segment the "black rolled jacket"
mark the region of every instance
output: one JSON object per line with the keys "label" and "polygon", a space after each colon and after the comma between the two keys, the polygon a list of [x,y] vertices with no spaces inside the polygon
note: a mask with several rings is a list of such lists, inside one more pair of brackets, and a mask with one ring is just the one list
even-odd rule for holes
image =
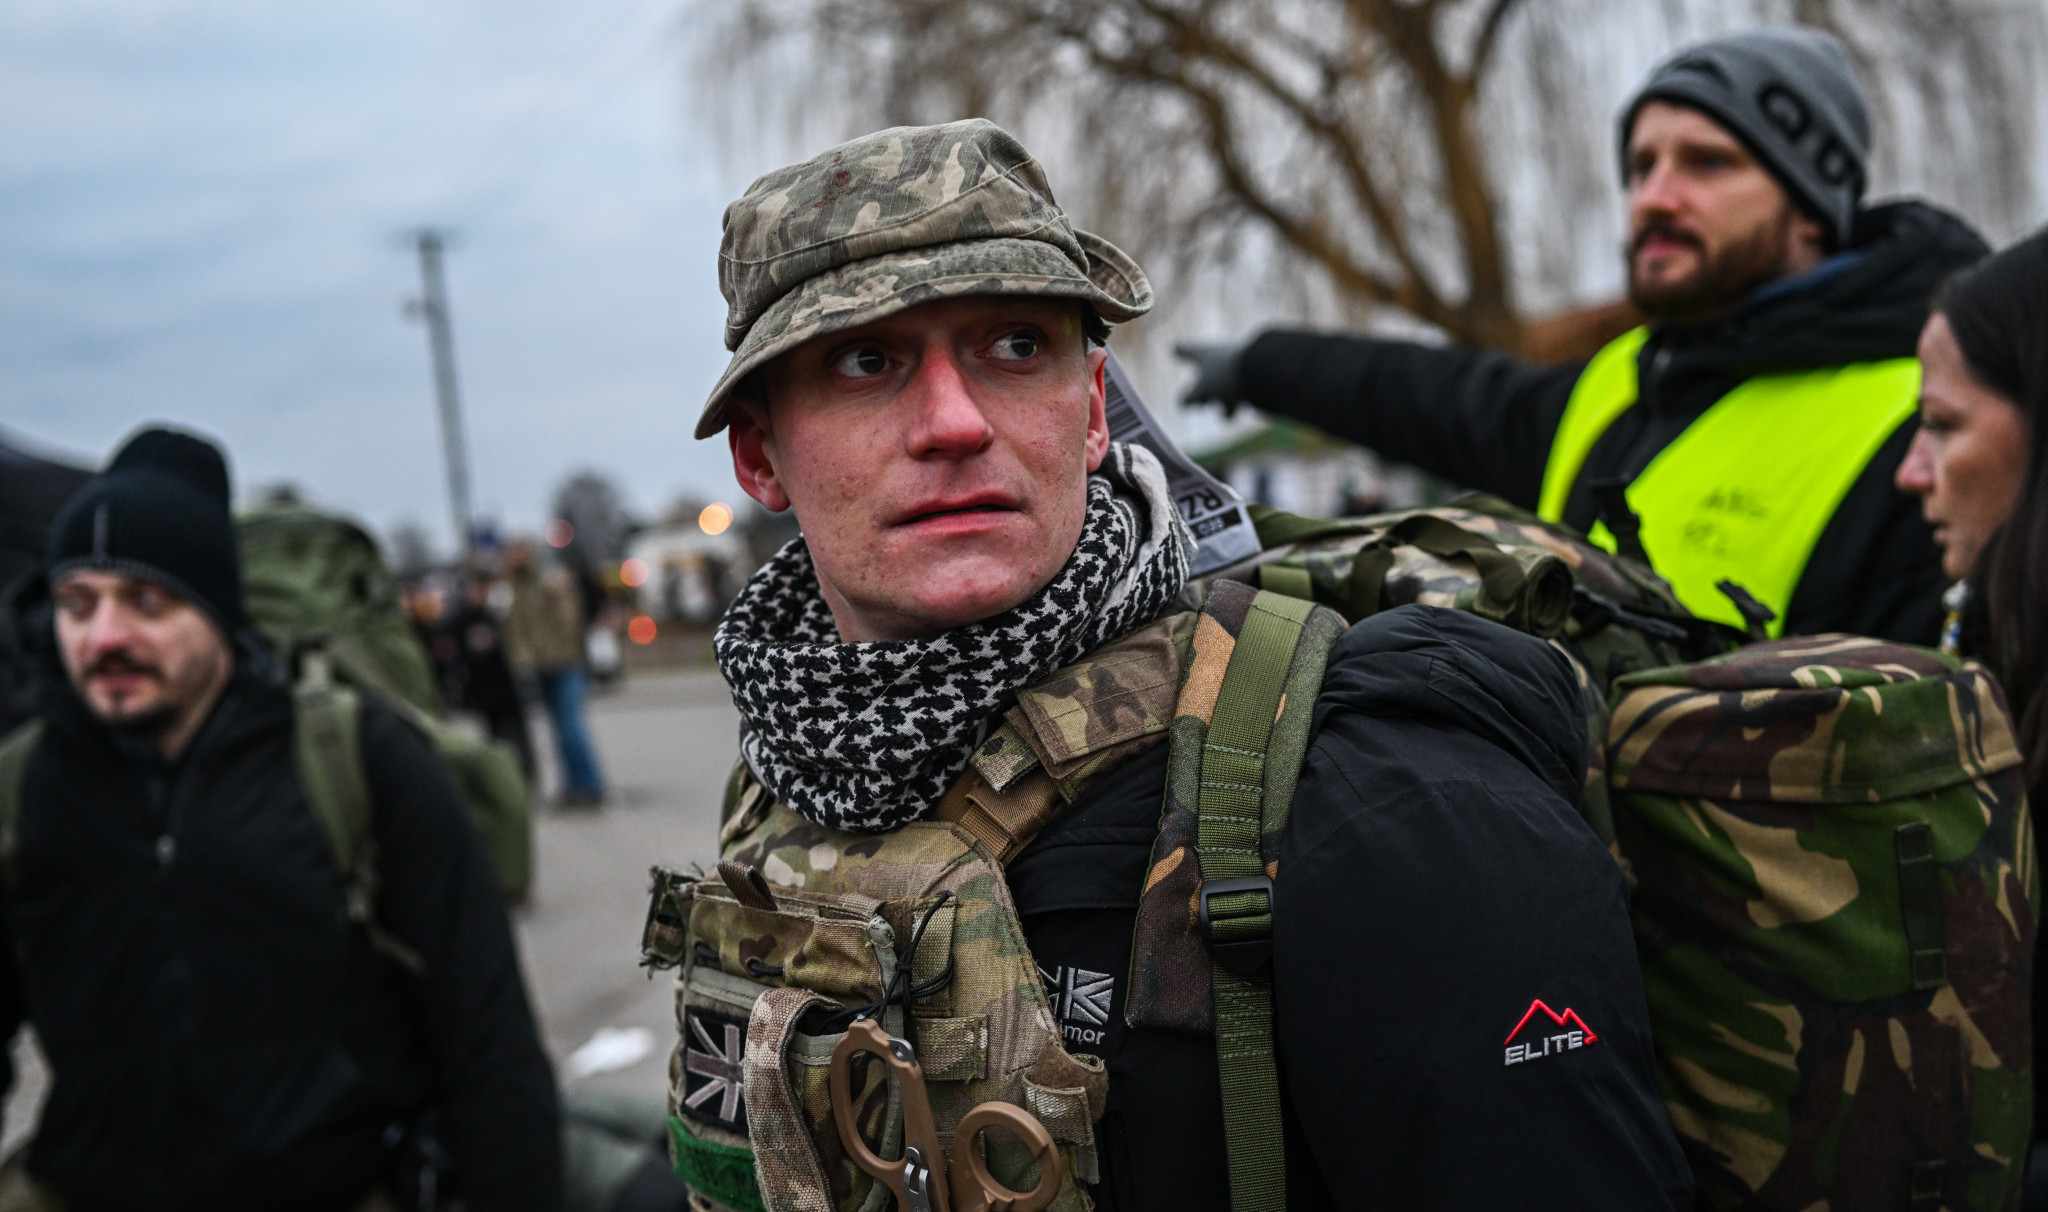
{"label": "black rolled jacket", "polygon": [[555,1089],[527,1002],[506,914],[480,842],[428,741],[389,710],[366,700],[360,734],[375,815],[380,924],[424,958],[425,978],[414,977],[374,950],[345,911],[346,882],[293,772],[290,692],[260,670],[268,655],[246,647],[232,682],[180,761],[171,766],[99,725],[54,665],[44,669],[39,700],[46,731],[25,769],[17,860],[0,916],[8,946],[0,963],[0,1031],[32,1022],[48,1058],[52,1082],[27,1165],[75,1210],[350,1209],[361,1203],[386,1167],[386,1130],[426,1110],[454,1160],[473,1212],[559,1208],[560,1184]]}
{"label": "black rolled jacket", "polygon": [[[1921,203],[1904,201],[1861,211],[1846,254],[1804,277],[1766,287],[1726,320],[1700,328],[1655,327],[1638,360],[1639,401],[1612,424],[1590,451],[1567,503],[1564,521],[1584,531],[1599,515],[1586,484],[1615,477],[1631,479],[1728,391],[1753,376],[1913,355],[1934,291],[1951,274],[1987,253],[1986,245],[1960,219]],[[1462,484],[1534,509],[1554,436],[1585,362],[1544,368],[1495,352],[1273,329],[1246,348],[1238,377],[1245,401],[1267,412],[1297,419]],[[1820,536],[1786,611],[1786,634],[1844,631],[1921,644],[1935,644],[1942,616],[1939,553],[1916,502],[1891,483],[1918,424],[1911,420],[1896,430],[1865,466]]]}
{"label": "black rolled jacket", "polygon": [[[1353,626],[1333,651],[1280,857],[1275,896],[1274,996],[1291,1208],[1461,1212],[1691,1209],[1693,1184],[1657,1094],[1647,1010],[1620,869],[1576,812],[1587,761],[1576,683],[1562,655],[1542,642],[1465,613],[1410,605]],[[1169,753],[1162,744],[1092,786],[1009,865],[1008,882],[1069,1048],[1102,1056],[1111,1074],[1107,1110],[1097,1129],[1103,1179],[1093,1193],[1104,1212],[1227,1212],[1230,1197],[1215,1042],[1207,1035],[1131,1027],[1123,1020],[1135,914],[1157,828]]]}

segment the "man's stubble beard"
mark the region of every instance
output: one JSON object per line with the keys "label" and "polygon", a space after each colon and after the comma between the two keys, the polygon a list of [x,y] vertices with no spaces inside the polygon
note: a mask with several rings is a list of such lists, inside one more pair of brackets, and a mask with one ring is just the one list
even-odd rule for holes
{"label": "man's stubble beard", "polygon": [[173,690],[161,669],[119,654],[112,657],[102,657],[86,670],[84,681],[112,666],[144,674],[155,682],[159,697],[154,706],[131,713],[122,710],[121,700],[113,700],[111,714],[100,707],[83,687],[78,687],[80,696],[95,719],[112,732],[142,741],[157,741],[178,725],[186,706],[172,700]]}
{"label": "man's stubble beard", "polygon": [[1761,288],[1788,275],[1797,212],[1788,204],[1769,220],[1717,251],[1709,251],[1687,233],[1680,234],[1700,253],[1699,267],[1688,277],[1671,285],[1647,288],[1639,284],[1633,267],[1641,240],[1653,232],[1671,230],[1652,224],[1631,238],[1627,253],[1630,301],[1652,320],[1681,325],[1705,324],[1724,317]]}

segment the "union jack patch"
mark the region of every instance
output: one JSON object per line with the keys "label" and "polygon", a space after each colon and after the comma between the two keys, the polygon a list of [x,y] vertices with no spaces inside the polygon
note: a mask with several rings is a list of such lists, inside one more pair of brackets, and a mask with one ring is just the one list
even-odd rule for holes
{"label": "union jack patch", "polygon": [[744,1102],[743,1067],[746,1020],[688,1004],[684,1008],[684,1050],[678,1111],[685,1115],[742,1135],[747,1132]]}

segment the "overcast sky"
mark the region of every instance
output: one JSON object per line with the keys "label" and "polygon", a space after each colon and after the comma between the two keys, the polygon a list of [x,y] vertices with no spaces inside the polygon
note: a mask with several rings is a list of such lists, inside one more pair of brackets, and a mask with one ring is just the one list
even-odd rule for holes
{"label": "overcast sky", "polygon": [[695,411],[725,361],[714,267],[722,206],[760,166],[721,161],[687,106],[677,0],[598,0],[580,6],[534,0],[363,0],[332,6],[273,0],[12,0],[0,9],[0,427],[44,451],[98,463],[137,425],[169,419],[224,439],[243,490],[287,481],[382,528],[410,519],[445,541],[450,528],[423,329],[400,312],[418,286],[417,261],[396,234],[424,222],[457,229],[449,273],[477,506],[517,529],[539,525],[556,484],[588,466],[614,474],[640,510],[659,509],[681,490],[733,496],[722,444],[690,440]]}
{"label": "overcast sky", "polygon": [[[0,431],[51,453],[96,464],[138,425],[168,419],[223,438],[244,492],[286,482],[383,530],[413,521],[447,545],[450,525],[424,332],[401,308],[418,289],[418,265],[399,233],[426,222],[457,231],[449,272],[476,506],[507,529],[537,529],[557,484],[585,467],[613,475],[639,512],[660,511],[680,493],[739,501],[721,443],[691,441],[693,417],[726,360],[714,266],[722,208],[754,175],[787,159],[774,140],[717,151],[711,121],[693,112],[684,0],[360,0],[337,6],[290,0],[9,0],[0,6]],[[1624,91],[1675,34],[1634,47],[1611,86]],[[1222,432],[1209,409],[1166,418],[1194,446]],[[1160,406],[1183,377],[1174,368],[1139,364],[1140,383]],[[1258,315],[1203,316],[1195,327],[1243,331]],[[1603,257],[1595,296],[1613,290],[1614,267]]]}

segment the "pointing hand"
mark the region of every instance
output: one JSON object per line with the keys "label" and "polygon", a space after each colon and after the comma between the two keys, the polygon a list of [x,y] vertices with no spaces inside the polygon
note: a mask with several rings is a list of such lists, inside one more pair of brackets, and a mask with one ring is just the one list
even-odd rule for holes
{"label": "pointing hand", "polygon": [[1173,352],[1176,357],[1191,364],[1196,372],[1194,382],[1182,396],[1182,404],[1221,403],[1227,416],[1233,415],[1238,406],[1247,402],[1239,380],[1239,372],[1244,346],[1220,343],[1182,343],[1174,345]]}

